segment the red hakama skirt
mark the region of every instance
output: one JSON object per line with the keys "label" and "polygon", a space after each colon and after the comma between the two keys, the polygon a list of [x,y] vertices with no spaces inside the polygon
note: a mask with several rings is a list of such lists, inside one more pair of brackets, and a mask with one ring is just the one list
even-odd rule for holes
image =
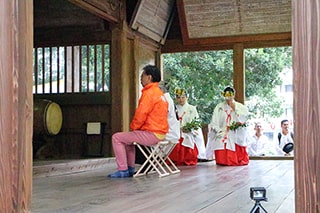
{"label": "red hakama skirt", "polygon": [[196,145],[194,145],[194,149],[189,148],[182,145],[183,139],[184,138],[180,138],[179,141],[179,142],[175,147],[169,156],[170,159],[177,165],[185,165],[189,166],[192,165],[196,165],[198,160],[197,161],[198,151]]}
{"label": "red hakama skirt", "polygon": [[235,144],[235,151],[230,150],[226,149],[226,145],[224,150],[215,150],[215,156],[216,164],[218,165],[235,166],[248,165],[249,161],[249,157],[245,147],[244,146],[240,146],[237,144]]}

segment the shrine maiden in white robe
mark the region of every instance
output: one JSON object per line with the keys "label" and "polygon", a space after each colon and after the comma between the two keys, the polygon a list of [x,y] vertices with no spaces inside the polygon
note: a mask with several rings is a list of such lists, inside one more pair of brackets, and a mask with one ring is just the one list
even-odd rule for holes
{"label": "shrine maiden in white robe", "polygon": [[[182,136],[184,139],[182,143],[183,146],[188,147],[192,149],[194,149],[194,144],[195,144],[198,150],[198,159],[206,159],[205,152],[205,146],[203,134],[201,128],[198,128],[198,129],[188,133],[182,132]],[[190,122],[195,118],[199,118],[199,116],[196,107],[191,105],[186,102],[183,106],[179,105],[176,106],[177,108],[178,113],[181,127],[185,126],[187,122],[188,123]]]}
{"label": "shrine maiden in white robe", "polygon": [[206,150],[207,159],[212,159],[213,154],[215,150],[223,150],[226,143],[226,149],[230,150],[235,151],[235,144],[242,146],[246,146],[247,131],[246,127],[241,127],[234,131],[232,130],[227,131],[227,126],[229,126],[234,122],[241,122],[243,123],[247,121],[248,117],[248,112],[247,107],[242,104],[238,102],[235,102],[235,111],[232,110],[230,106],[226,102],[222,102],[217,105],[214,110],[210,124],[208,126],[208,138]]}

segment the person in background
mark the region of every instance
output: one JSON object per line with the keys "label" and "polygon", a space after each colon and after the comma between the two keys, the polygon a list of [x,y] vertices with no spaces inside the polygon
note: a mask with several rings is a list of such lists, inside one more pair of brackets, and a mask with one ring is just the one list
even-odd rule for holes
{"label": "person in background", "polygon": [[153,145],[164,139],[168,130],[168,123],[167,119],[168,111],[168,103],[159,87],[159,83],[161,79],[161,74],[159,69],[155,66],[151,65],[147,65],[143,69],[140,80],[143,87],[141,96],[133,118],[130,124],[131,132],[119,132],[112,135],[112,143],[118,169],[119,170],[107,176],[111,178],[119,178],[132,177],[135,171],[134,167],[135,165],[135,146],[132,142],[136,142],[143,145]]}
{"label": "person in background", "polygon": [[[249,158],[248,154],[246,150],[246,138],[247,134],[246,129],[246,124],[248,116],[248,112],[247,107],[240,103],[234,100],[235,94],[235,90],[231,87],[226,87],[222,93],[225,100],[217,105],[214,110],[211,121],[208,127],[209,131],[208,138],[209,138],[207,146],[211,148],[214,153],[216,164],[220,165],[233,166],[247,165],[249,162]],[[207,150],[208,153],[211,150]]]}
{"label": "person in background", "polygon": [[178,141],[180,137],[180,124],[177,110],[173,100],[170,95],[169,90],[170,90],[169,86],[166,81],[161,81],[159,84],[160,89],[164,92],[164,95],[168,103],[168,118],[169,130],[166,136],[165,140],[172,141]]}
{"label": "person in background", "polygon": [[278,133],[277,138],[278,139],[277,141],[276,150],[278,155],[285,156],[289,156],[293,155],[293,151],[292,151],[288,153],[284,152],[283,149],[286,144],[291,143],[293,144],[294,142],[294,134],[289,129],[289,121],[286,119],[285,119],[281,121],[281,132]]}
{"label": "person in background", "polygon": [[264,135],[263,134],[263,130],[262,123],[260,122],[256,122],[254,126],[255,133],[249,137],[248,138],[248,142],[247,149],[249,156],[265,156],[267,152],[268,140],[268,138]]}
{"label": "person in background", "polygon": [[178,114],[180,123],[181,131],[181,137],[179,142],[174,149],[170,155],[171,160],[178,165],[196,165],[198,161],[202,162],[207,161],[205,155],[205,146],[203,134],[201,128],[193,129],[189,131],[183,130],[186,124],[191,122],[195,119],[199,119],[199,115],[195,106],[191,105],[187,102],[188,98],[187,92],[183,89],[176,89],[175,94],[176,92],[177,110]]}
{"label": "person in background", "polygon": [[[169,128],[168,132],[166,135],[165,140],[170,141],[176,142],[179,140],[180,136],[180,124],[175,105],[173,100],[170,95],[169,90],[169,86],[165,81],[161,81],[160,83],[159,81],[159,87],[163,92],[166,99],[168,103],[168,117],[167,117]],[[140,149],[136,148],[136,157],[135,162],[138,164],[143,164],[147,158],[141,153]]]}

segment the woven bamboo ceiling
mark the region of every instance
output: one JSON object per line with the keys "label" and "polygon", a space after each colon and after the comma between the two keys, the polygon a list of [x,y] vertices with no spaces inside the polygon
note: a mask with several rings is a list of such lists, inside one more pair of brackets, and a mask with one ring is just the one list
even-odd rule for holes
{"label": "woven bamboo ceiling", "polygon": [[247,35],[256,34],[291,32],[291,0],[182,0],[178,8],[180,17],[183,21],[181,23],[186,30],[189,38],[201,38],[227,36]]}
{"label": "woven bamboo ceiling", "polygon": [[[80,40],[93,39],[103,37],[110,36],[110,26],[120,23],[123,18],[125,18],[129,26],[135,31],[139,32],[163,45],[163,49],[170,52],[179,45],[181,48],[196,45],[204,46],[220,44],[231,44],[241,42],[268,42],[271,40],[286,41],[285,42],[291,41],[291,0],[171,0],[34,0],[34,10],[35,44],[54,40],[65,35],[64,42],[76,36]],[[126,8],[126,17],[123,16],[122,8]]]}

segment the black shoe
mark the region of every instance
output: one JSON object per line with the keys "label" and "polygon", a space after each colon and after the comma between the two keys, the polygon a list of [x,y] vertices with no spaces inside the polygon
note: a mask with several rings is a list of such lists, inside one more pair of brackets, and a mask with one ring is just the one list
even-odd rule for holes
{"label": "black shoe", "polygon": [[208,162],[213,160],[203,159],[198,159],[198,162]]}

